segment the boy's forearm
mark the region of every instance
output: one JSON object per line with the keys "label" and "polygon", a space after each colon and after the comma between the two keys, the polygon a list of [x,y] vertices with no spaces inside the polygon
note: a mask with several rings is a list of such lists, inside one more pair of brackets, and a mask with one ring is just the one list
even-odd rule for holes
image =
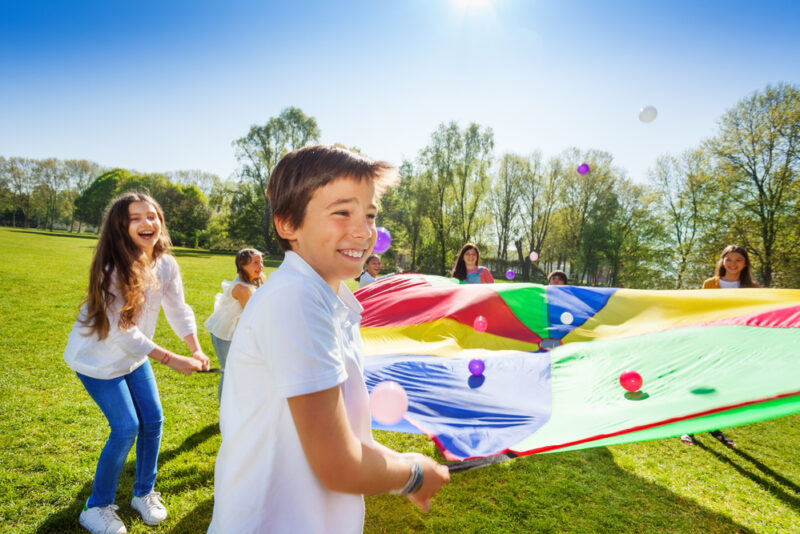
{"label": "boy's forearm", "polygon": [[327,390],[288,399],[291,412],[306,457],[313,471],[322,484],[331,491],[355,494],[372,494],[383,493],[402,488],[411,475],[410,461],[383,445],[366,445],[359,440],[350,427],[339,386]]}
{"label": "boy's forearm", "polygon": [[362,443],[362,461],[359,469],[353,472],[358,475],[346,483],[352,484],[351,489],[348,493],[355,493],[367,495],[386,493],[402,488],[411,475],[411,462],[403,457],[398,453],[382,445],[376,443],[373,447]]}

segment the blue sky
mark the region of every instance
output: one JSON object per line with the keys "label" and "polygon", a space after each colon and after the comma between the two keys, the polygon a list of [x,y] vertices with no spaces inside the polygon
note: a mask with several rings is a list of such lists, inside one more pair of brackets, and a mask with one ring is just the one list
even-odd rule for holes
{"label": "blue sky", "polygon": [[[0,156],[83,158],[148,173],[197,168],[227,177],[237,168],[232,141],[291,105],[318,119],[323,141],[357,146],[370,156],[395,162],[415,157],[440,122],[456,120],[464,127],[471,121],[494,129],[497,156],[508,150],[523,154],[539,149],[548,157],[572,146],[609,151],[633,181],[643,181],[659,154],[682,152],[714,133],[718,117],[744,97],[776,82],[800,83],[800,2],[682,1],[667,2],[568,0],[362,0],[270,2],[185,0],[90,2],[0,0]],[[646,125],[637,120],[639,108],[649,103],[659,109],[658,119]]]}

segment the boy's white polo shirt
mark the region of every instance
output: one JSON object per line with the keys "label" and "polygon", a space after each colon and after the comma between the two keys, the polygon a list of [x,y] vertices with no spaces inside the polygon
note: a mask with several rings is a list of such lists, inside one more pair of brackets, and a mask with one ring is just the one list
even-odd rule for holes
{"label": "boy's white polo shirt", "polygon": [[220,413],[222,444],[217,457],[215,473],[215,503],[209,533],[301,532],[306,533],[362,532],[364,517],[363,496],[331,492],[324,488],[312,471],[305,457],[287,402],[287,398],[341,386],[351,428],[364,443],[372,444],[369,398],[363,378],[363,349],[359,331],[362,307],[342,282],[337,295],[318,274],[297,253],[287,252],[284,262],[250,298],[234,334],[227,361]]}

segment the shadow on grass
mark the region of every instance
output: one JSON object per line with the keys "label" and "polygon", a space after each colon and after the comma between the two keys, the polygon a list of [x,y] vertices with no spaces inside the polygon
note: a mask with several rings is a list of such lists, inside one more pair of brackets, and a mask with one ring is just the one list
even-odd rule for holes
{"label": "shadow on grass", "polygon": [[[57,237],[74,238],[97,241],[99,234],[87,233],[73,233],[60,230],[53,231],[7,227],[9,231],[16,233],[22,233],[48,237]],[[178,246],[174,246],[171,253],[177,257],[201,258],[208,258],[214,256],[226,256],[235,257],[236,251],[209,250],[205,249],[195,249]],[[282,256],[265,256],[263,262],[265,267],[272,268],[276,268],[280,266],[283,260]]]}
{"label": "shadow on grass", "polygon": [[191,249],[180,247],[173,247],[172,252],[176,257],[202,258],[208,258],[214,256],[231,256],[232,262],[236,252],[224,251],[214,251],[203,249]]}
{"label": "shadow on grass", "polygon": [[72,238],[87,239],[96,241],[98,238],[98,234],[93,234],[83,233],[79,234],[62,231],[54,231],[30,229],[9,228],[10,231],[17,233],[33,234],[38,236],[53,237],[61,237]]}
{"label": "shadow on grass", "polygon": [[731,451],[750,462],[765,474],[772,477],[780,483],[788,487],[799,494],[800,494],[800,486],[780,475],[759,461],[740,449],[736,448]]}
{"label": "shadow on grass", "polygon": [[170,534],[194,534],[198,532],[206,532],[210,523],[213,511],[213,498],[209,498],[201,503],[181,518],[179,522],[170,530]]}
{"label": "shadow on grass", "polygon": [[[79,526],[78,518],[84,505],[91,494],[92,486],[92,481],[88,480],[83,486],[69,506],[47,517],[37,529],[35,534],[61,534],[69,532],[86,532]],[[135,477],[135,461],[128,461],[123,468],[118,485],[116,503],[121,506],[117,513],[126,525],[130,525],[133,520],[140,516],[130,508],[129,503],[132,497],[132,489]],[[207,426],[188,437],[177,447],[164,452],[159,455],[159,471],[167,463],[182,453],[190,451],[220,432],[219,427],[216,423]],[[200,475],[200,480],[186,481],[181,486],[188,487],[195,487],[210,484],[204,475]],[[197,525],[202,519],[197,516],[199,509],[204,505],[202,504],[188,514],[194,518],[195,530],[183,530],[183,532],[198,532]],[[211,515],[210,510],[206,519],[206,527],[210,521]],[[187,518],[182,518],[178,525],[184,525]]]}
{"label": "shadow on grass", "polygon": [[516,533],[543,532],[667,532],[746,533],[753,532],[724,515],[713,511],[619,467],[610,451],[604,448],[524,457],[479,469],[453,474],[450,485],[442,490],[432,501],[432,510],[428,515],[421,514],[408,500],[384,495],[367,497],[367,514],[364,532],[493,532]]}
{"label": "shadow on grass", "polygon": [[800,494],[800,487],[780,475],[762,463],[745,452],[736,448],[728,449],[737,455],[742,459],[750,463],[764,474],[773,479],[772,481],[755,473],[726,456],[697,441],[697,447],[712,455],[718,460],[729,465],[741,475],[747,478],[770,493],[793,509],[800,511],[800,497],[792,495],[787,492],[778,485],[781,484]]}
{"label": "shadow on grass", "polygon": [[[232,262],[237,252],[229,251],[223,251],[200,249],[190,249],[179,247],[173,248],[172,252],[176,257],[207,258],[214,256],[230,256]],[[263,260],[264,267],[279,267],[283,260],[283,258],[278,256],[272,257],[265,256]]]}

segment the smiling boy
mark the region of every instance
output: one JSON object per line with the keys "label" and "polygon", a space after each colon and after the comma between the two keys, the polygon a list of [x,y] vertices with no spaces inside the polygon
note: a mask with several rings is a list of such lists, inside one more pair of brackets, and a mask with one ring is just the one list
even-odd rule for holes
{"label": "smiling boy", "polygon": [[368,396],[363,377],[363,352],[359,331],[361,307],[343,281],[358,276],[377,239],[375,223],[381,193],[397,181],[397,169],[384,162],[375,162],[343,147],[318,146],[302,148],[285,156],[273,171],[267,191],[279,244],[286,254],[283,264],[251,298],[234,335],[226,366],[226,384],[220,406],[221,445],[215,471],[215,507],[209,533],[298,532],[309,533],[362,532],[364,519],[363,494],[392,492],[404,495],[427,511],[430,499],[449,478],[448,470],[424,455],[396,453],[372,440]]}

